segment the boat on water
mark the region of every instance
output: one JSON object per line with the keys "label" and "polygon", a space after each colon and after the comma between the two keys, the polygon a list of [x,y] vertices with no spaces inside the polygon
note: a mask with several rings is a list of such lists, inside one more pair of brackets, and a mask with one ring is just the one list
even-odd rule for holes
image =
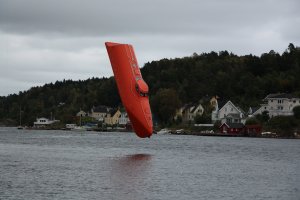
{"label": "boat on water", "polygon": [[156,133],[158,134],[170,134],[171,132],[171,130],[164,128],[165,129],[161,129],[161,130]]}
{"label": "boat on water", "polygon": [[80,131],[78,132],[83,131],[87,131],[88,130],[86,126],[82,126],[82,119],[80,114],[79,125],[79,126],[74,125],[76,124],[68,124],[68,126],[65,126],[70,128],[70,130],[75,131]]}
{"label": "boat on water", "polygon": [[137,136],[143,138],[152,136],[153,129],[152,116],[149,102],[148,91],[148,86],[143,79],[138,64],[132,45],[128,44],[122,44],[110,42],[105,43],[110,60],[114,74],[120,96],[123,104],[127,112],[133,128]]}
{"label": "boat on water", "polygon": [[76,126],[70,130],[75,131],[79,131],[79,132],[83,131],[87,131],[87,129],[85,127],[81,126]]}

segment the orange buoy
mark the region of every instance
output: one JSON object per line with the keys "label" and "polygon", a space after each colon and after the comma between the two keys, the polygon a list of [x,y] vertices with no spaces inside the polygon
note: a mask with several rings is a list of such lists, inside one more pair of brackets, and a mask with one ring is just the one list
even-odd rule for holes
{"label": "orange buoy", "polygon": [[151,136],[153,131],[152,115],[149,103],[148,90],[148,86],[143,79],[137,61],[132,45],[115,43],[109,42],[105,43],[110,60],[114,74],[120,96],[123,104],[127,112],[133,128],[137,136],[143,138]]}

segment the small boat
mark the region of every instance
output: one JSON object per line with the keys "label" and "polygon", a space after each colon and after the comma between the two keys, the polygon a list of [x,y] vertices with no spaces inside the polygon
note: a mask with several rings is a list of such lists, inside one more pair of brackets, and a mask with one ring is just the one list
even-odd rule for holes
{"label": "small boat", "polygon": [[152,136],[153,129],[152,116],[149,102],[148,91],[148,86],[143,79],[137,61],[132,45],[115,43],[109,42],[105,43],[112,67],[114,75],[120,96],[123,104],[127,112],[133,128],[137,136],[143,138]]}
{"label": "small boat", "polygon": [[72,125],[71,130],[76,131],[87,131],[87,128],[86,127],[81,125],[82,121],[81,123],[82,120],[80,115],[80,119],[79,126]]}
{"label": "small boat", "polygon": [[156,133],[158,134],[169,134],[172,132],[170,130],[165,128],[166,129],[161,129],[161,130]]}
{"label": "small boat", "polygon": [[87,131],[87,129],[85,127],[81,126],[76,126],[70,130],[75,131]]}
{"label": "small boat", "polygon": [[179,129],[174,132],[177,134],[184,134],[185,132],[185,130],[183,129]]}

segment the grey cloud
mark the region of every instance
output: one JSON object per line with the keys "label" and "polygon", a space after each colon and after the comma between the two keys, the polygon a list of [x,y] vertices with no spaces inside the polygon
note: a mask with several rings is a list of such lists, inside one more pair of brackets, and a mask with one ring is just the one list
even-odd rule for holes
{"label": "grey cloud", "polygon": [[213,51],[227,50],[239,55],[248,54],[254,54],[259,55],[272,49],[278,52],[282,52],[290,42],[299,45],[300,41],[300,15],[298,10],[300,6],[300,1],[296,0],[281,1],[277,0],[212,0],[208,1],[200,0],[93,0],[86,1],[73,0],[0,0],[0,95],[5,95],[23,90],[32,86],[64,79],[71,79],[75,80],[93,77],[111,76],[112,72],[104,45],[104,41],[112,41],[130,43],[134,45],[140,66],[149,61],[161,59],[188,56],[195,52],[199,53]]}
{"label": "grey cloud", "polygon": [[125,1],[119,0],[99,1],[93,0],[89,1],[69,0],[62,1],[54,0],[46,0],[42,1],[30,0],[25,1],[19,0],[11,0],[9,1],[1,1],[0,12],[0,23],[4,30],[20,33],[48,33],[50,32],[74,35],[91,35],[106,36],[122,34],[143,33],[167,33],[178,34],[191,32],[201,34],[217,35],[231,33],[236,29],[250,26],[254,28],[276,20],[277,18],[288,17],[296,13],[296,6],[299,6],[298,1],[289,0],[285,1],[242,1],[238,0],[220,1],[214,0],[210,1],[188,0],[190,1],[176,0],[171,1],[163,0],[155,0],[147,1],[131,0]]}

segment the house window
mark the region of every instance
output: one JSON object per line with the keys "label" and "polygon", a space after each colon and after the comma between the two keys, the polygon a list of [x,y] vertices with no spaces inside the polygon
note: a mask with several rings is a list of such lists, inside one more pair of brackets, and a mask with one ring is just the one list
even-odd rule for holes
{"label": "house window", "polygon": [[225,112],[227,112],[227,108],[225,108]]}
{"label": "house window", "polygon": [[233,108],[231,108],[231,111],[233,111]]}
{"label": "house window", "polygon": [[293,103],[296,103],[296,100],[294,100]]}
{"label": "house window", "polygon": [[270,101],[273,102],[273,100]]}

